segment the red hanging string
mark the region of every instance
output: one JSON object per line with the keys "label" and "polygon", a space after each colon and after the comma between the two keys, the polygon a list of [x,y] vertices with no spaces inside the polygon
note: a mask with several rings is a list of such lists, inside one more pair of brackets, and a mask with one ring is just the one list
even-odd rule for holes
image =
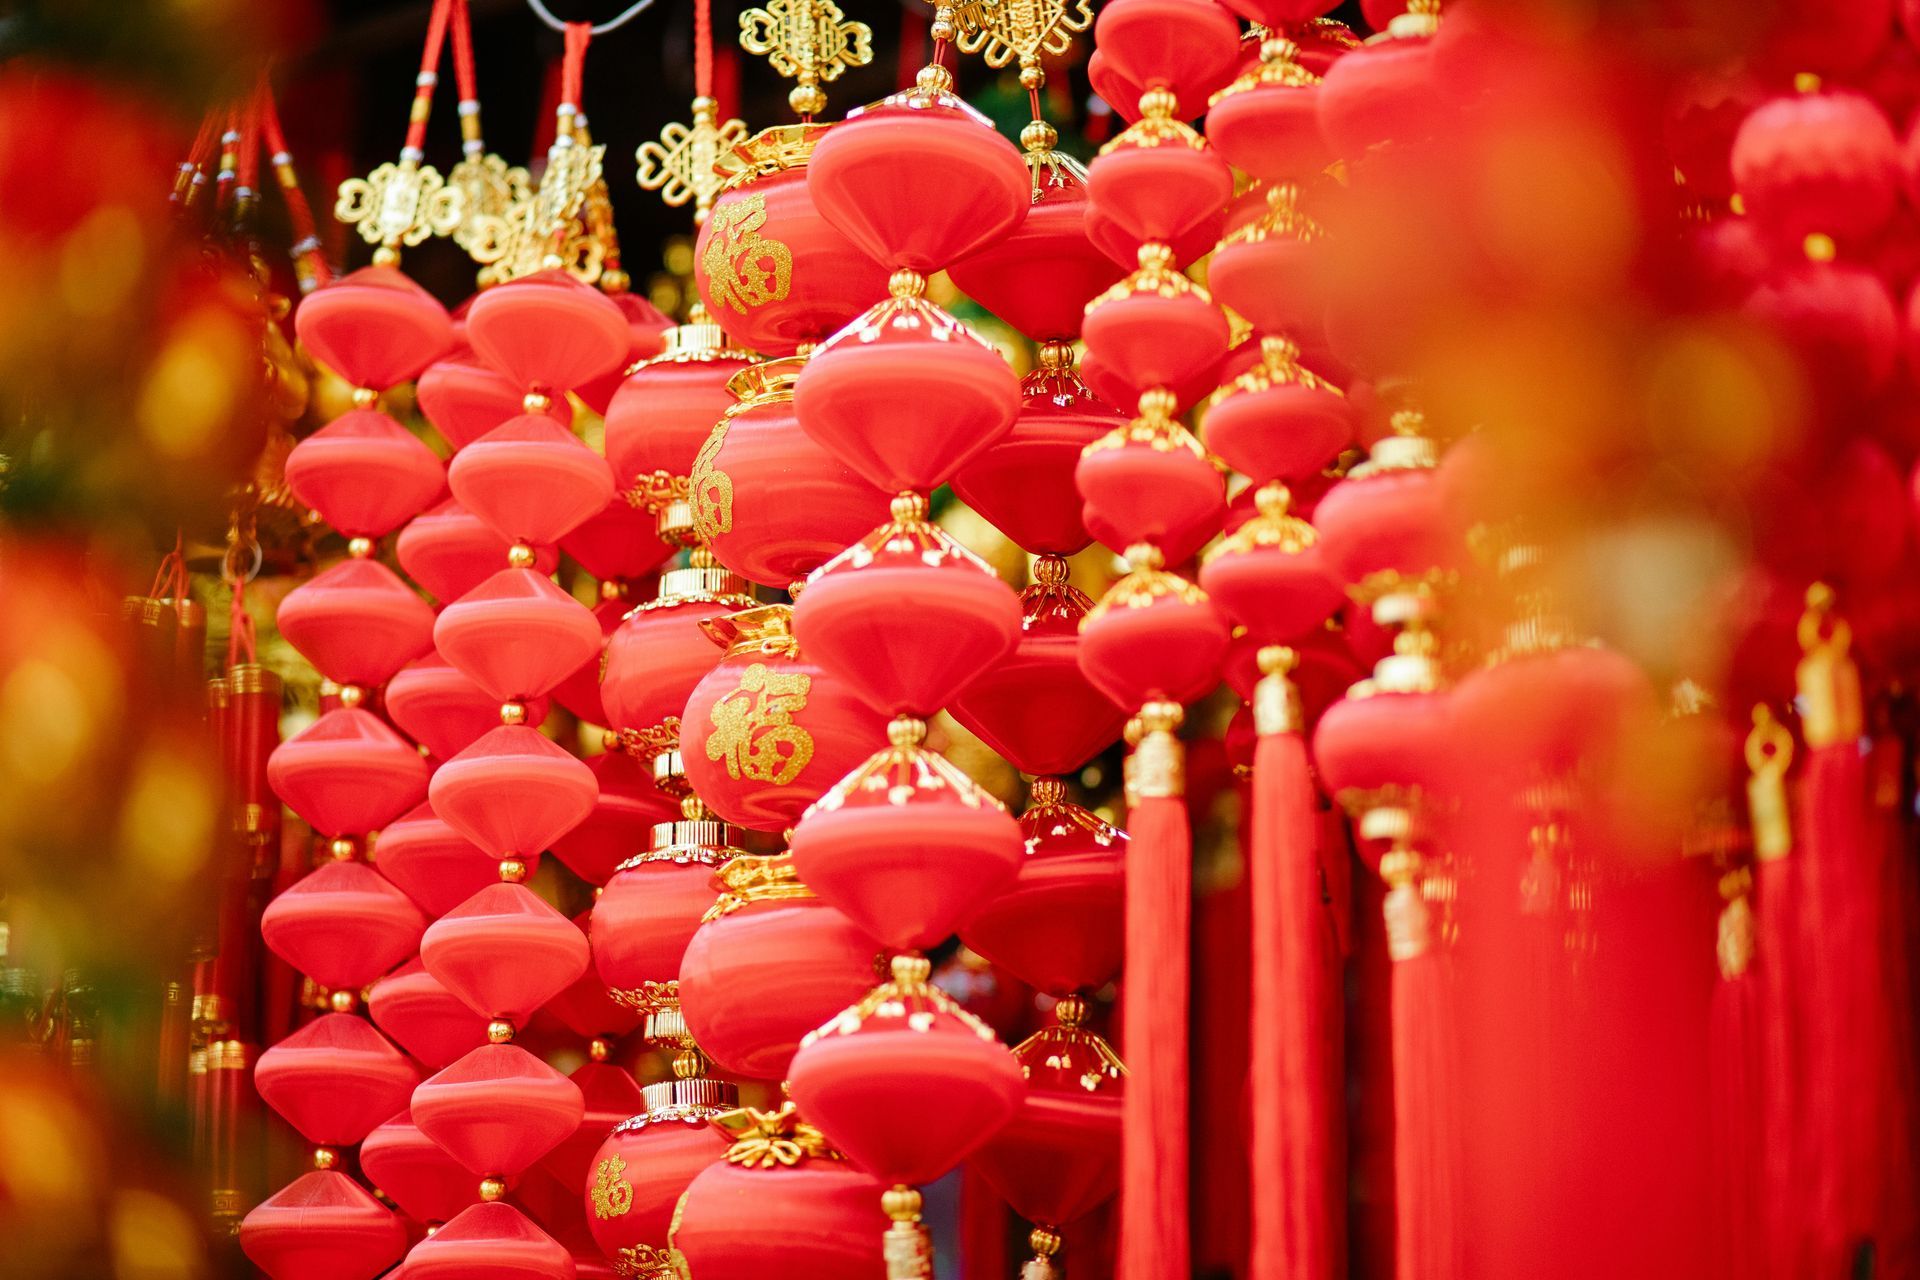
{"label": "red hanging string", "polygon": [[261,123],[258,92],[246,100],[241,109],[241,127],[236,172],[235,196],[237,216],[245,216],[247,209],[258,203],[260,196]]}
{"label": "red hanging string", "polygon": [[189,579],[185,564],[183,550],[183,533],[177,530],[175,545],[162,558],[158,566],[155,578],[149,592],[149,598],[169,602],[184,603],[188,596]]}
{"label": "red hanging string", "polygon": [[216,113],[209,112],[202,120],[186,158],[177,169],[173,197],[176,202],[188,202],[195,188],[205,182],[204,168],[212,153],[219,128]]}
{"label": "red hanging string", "polygon": [[472,43],[469,0],[453,0],[451,19],[453,54],[456,76],[457,92],[462,103],[477,102],[477,78]]}
{"label": "red hanging string", "polygon": [[582,103],[584,58],[592,36],[591,24],[586,23],[565,23],[561,87],[561,112],[578,113]]}
{"label": "red hanging string", "polygon": [[283,130],[268,78],[263,74],[257,91],[258,111],[263,137],[287,211],[293,237],[290,251],[302,293],[308,292],[331,279],[331,272],[324,258],[310,205],[300,186]]}
{"label": "red hanging string", "polygon": [[437,85],[437,72],[448,27],[453,0],[436,0],[431,15],[413,100],[402,158],[419,159],[423,150],[434,90]]}
{"label": "red hanging string", "polygon": [[711,0],[694,0],[694,63],[695,93],[697,97],[713,98],[713,48],[711,24]]}

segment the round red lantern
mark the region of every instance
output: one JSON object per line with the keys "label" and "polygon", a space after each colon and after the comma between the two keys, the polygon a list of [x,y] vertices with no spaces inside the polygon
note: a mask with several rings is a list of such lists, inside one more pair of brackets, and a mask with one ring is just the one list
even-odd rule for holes
{"label": "round red lantern", "polygon": [[1731,162],[1734,185],[1755,222],[1793,245],[1810,235],[1823,235],[1844,241],[1868,238],[1885,225],[1897,206],[1902,177],[1902,149],[1889,119],[1868,96],[1849,90],[1824,90],[1778,97],[1755,108],[1742,123],[1733,143]]}
{"label": "round red lantern", "polygon": [[1155,701],[1190,702],[1208,692],[1218,680],[1229,640],[1227,623],[1203,589],[1156,566],[1157,555],[1149,553],[1139,567],[1115,584],[1082,622],[1079,661],[1088,678],[1122,709],[1131,712]]}
{"label": "round red lantern", "polygon": [[604,884],[620,865],[645,849],[658,824],[672,822],[680,816],[680,805],[660,788],[648,764],[622,750],[611,749],[585,761],[600,788],[592,810],[581,823],[551,841],[551,851],[577,875],[592,884]]}
{"label": "round red lantern", "polygon": [[738,1105],[737,1092],[733,1085],[703,1078],[675,1079],[648,1084],[642,1091],[646,1110],[616,1126],[593,1157],[591,1179],[585,1188],[588,1225],[603,1254],[620,1270],[637,1275],[650,1275],[666,1261],[670,1223],[680,1197],[700,1171],[725,1155],[729,1140],[708,1121]]}
{"label": "round red lantern", "polygon": [[[642,734],[677,728],[692,689],[714,664],[718,655],[699,624],[754,604],[744,592],[744,582],[723,570],[699,564],[663,573],[657,599],[635,607],[608,640],[600,694],[612,728]],[[695,560],[706,559],[705,553],[696,551]]]}
{"label": "round red lantern", "polygon": [[1261,485],[1273,479],[1311,476],[1329,464],[1352,441],[1353,427],[1344,395],[1338,388],[1300,364],[1298,347],[1286,338],[1270,336],[1261,339],[1262,362],[1230,383],[1209,406],[1203,423],[1207,447],[1235,469]]}
{"label": "round red lantern", "polygon": [[1190,119],[1201,114],[1209,95],[1223,87],[1231,77],[1238,58],[1240,30],[1232,13],[1210,0],[1115,0],[1102,9],[1094,29],[1101,61],[1133,92],[1102,96],[1125,109],[1133,108],[1145,89],[1165,88],[1179,101],[1180,119]]}
{"label": "round red lantern", "polygon": [[605,453],[621,492],[658,489],[663,499],[673,477],[686,477],[701,446],[735,398],[726,388],[732,376],[753,361],[750,353],[729,347],[719,326],[703,316],[668,331],[664,352],[637,368],[614,395],[605,416]]}
{"label": "round red lantern", "polygon": [[744,1112],[748,1130],[730,1147],[727,1159],[711,1162],[689,1186],[671,1235],[672,1246],[684,1257],[688,1272],[705,1280],[759,1280],[776,1274],[786,1280],[880,1280],[886,1273],[880,1240],[888,1222],[880,1206],[885,1185],[845,1161],[789,1102],[776,1113]]}
{"label": "round red lantern", "polygon": [[705,819],[662,823],[656,830],[654,847],[622,863],[594,902],[590,930],[595,970],[608,993],[622,1005],[647,1013],[675,1004],[682,958],[706,911],[714,904],[714,872],[737,855],[725,826]]}
{"label": "round red lantern", "polygon": [[885,718],[802,653],[792,637],[792,607],[778,604],[757,607],[702,623],[710,638],[725,650],[721,661],[701,679],[689,698],[681,726],[681,757],[688,780],[704,802],[728,822],[756,830],[779,831],[793,826],[806,806],[866,758],[885,737]]}

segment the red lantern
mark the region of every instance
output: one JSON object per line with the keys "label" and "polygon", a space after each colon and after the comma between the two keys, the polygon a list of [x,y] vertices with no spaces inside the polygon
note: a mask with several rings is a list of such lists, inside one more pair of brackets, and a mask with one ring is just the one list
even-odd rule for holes
{"label": "red lantern", "polygon": [[334,861],[324,864],[274,898],[261,915],[261,932],[270,949],[299,971],[327,988],[356,992],[412,953],[427,922],[407,896],[364,862]]}
{"label": "red lantern", "polygon": [[1321,131],[1318,102],[1320,77],[1300,63],[1300,48],[1290,36],[1277,31],[1262,40],[1260,62],[1214,98],[1207,113],[1207,139],[1234,167],[1267,182],[1308,177],[1322,172],[1335,159]]}
{"label": "red lantern", "polygon": [[543,1159],[543,1166],[569,1193],[590,1183],[597,1153],[615,1128],[646,1106],[642,1090],[628,1070],[602,1060],[590,1060],[574,1071],[570,1077],[581,1090],[586,1110],[578,1128]]}
{"label": "red lantern", "polygon": [[403,524],[442,494],[445,482],[443,465],[431,450],[385,413],[358,409],[335,419],[295,446],[286,457],[285,477],[296,498],[318,511],[328,524],[350,537],[378,538]]}
{"label": "red lantern", "polygon": [[658,598],[634,608],[608,641],[600,695],[612,728],[644,734],[670,727],[675,730],[692,690],[715,663],[716,652],[699,624],[752,605],[752,598],[741,593],[745,584],[723,570],[697,566],[663,573]]}
{"label": "red lantern", "polygon": [[253,1081],[263,1100],[290,1123],[308,1142],[324,1147],[349,1146],[359,1143],[380,1123],[402,1109],[420,1077],[408,1059],[365,1020],[348,1014],[329,1012],[264,1051],[256,1067]]}
{"label": "red lantern", "polygon": [[[396,556],[406,574],[442,602],[457,600],[498,570],[509,558],[510,542],[451,498],[410,521],[395,541]],[[535,547],[532,568],[541,575],[553,573],[559,559],[553,547]]]}
{"label": "red lantern", "polygon": [[735,399],[726,388],[731,377],[752,362],[751,354],[727,347],[719,326],[701,318],[669,331],[663,353],[634,370],[615,394],[605,417],[605,453],[622,493],[646,488],[657,476],[662,486],[673,477],[686,477],[703,442]]}
{"label": "red lantern", "polygon": [[1118,976],[1122,964],[1126,834],[1066,798],[1066,788],[1056,777],[1036,779],[1029,804],[1020,821],[1026,851],[1015,883],[974,913],[960,931],[968,947],[1039,991],[1058,997],[1099,989]]}
{"label": "red lantern", "polygon": [[344,1174],[328,1168],[306,1173],[252,1209],[238,1226],[239,1243],[247,1258],[273,1280],[372,1280],[399,1258],[406,1248],[407,1232],[401,1219]]}
{"label": "red lantern", "polygon": [[1295,640],[1319,630],[1344,601],[1344,592],[1324,563],[1314,526],[1287,513],[1289,497],[1283,485],[1268,485],[1259,490],[1259,511],[1210,553],[1198,581],[1231,619],[1268,644]]}
{"label": "red lantern", "polygon": [[886,1273],[880,1240],[888,1222],[880,1207],[884,1185],[838,1156],[789,1103],[777,1113],[745,1112],[752,1125],[724,1159],[709,1164],[689,1186],[671,1235],[674,1248],[685,1258],[688,1272],[705,1280],[759,1280],[776,1274],[786,1280],[880,1280]]}
{"label": "red lantern", "polygon": [[1884,226],[1897,206],[1902,176],[1902,150],[1891,123],[1872,99],[1851,90],[1830,90],[1779,97],[1760,105],[1742,122],[1731,152],[1732,176],[1747,212],[1761,226],[1796,246],[1808,235],[1824,235],[1847,242],[1870,237]]}
{"label": "red lantern", "polygon": [[1010,235],[953,264],[949,273],[956,286],[1000,318],[1036,342],[1069,342],[1079,335],[1085,305],[1122,276],[1115,262],[1090,239],[1086,224],[1090,208],[1085,174],[1073,160],[1056,156],[1041,163],[1046,169],[1024,221]]}
{"label": "red lantern", "polygon": [[[449,759],[499,723],[501,699],[480,687],[473,679],[434,652],[413,661],[390,679],[382,697],[383,707],[394,724],[423,746],[437,759]],[[547,706],[545,698],[531,698],[525,705],[526,723],[536,727],[545,720]]]}
{"label": "red lantern", "polygon": [[1745,300],[1746,312],[1771,328],[1799,359],[1810,385],[1831,405],[1855,404],[1884,387],[1896,371],[1900,340],[1900,318],[1885,282],[1873,271],[1840,262],[1811,261],[1771,271]]}
{"label": "red lantern", "polygon": [[703,630],[726,651],[719,664],[705,675],[689,697],[681,729],[681,758],[688,781],[706,804],[727,821],[756,830],[781,831],[793,825],[807,805],[861,762],[885,736],[885,719],[800,651],[791,634],[792,607],[776,603],[703,622]]}
{"label": "red lantern", "polygon": [[680,816],[679,803],[660,789],[646,764],[621,750],[609,750],[586,761],[600,789],[592,811],[578,826],[551,841],[551,851],[581,878],[595,885],[606,883],[620,865],[648,846],[649,837],[659,824],[672,822]]}
{"label": "red lantern", "polygon": [[561,549],[592,576],[603,583],[633,581],[653,572],[672,555],[673,548],[658,537],[654,517],[633,505],[625,496],[616,495],[601,512],[587,519],[560,540]]}
{"label": "red lantern", "polygon": [[1353,439],[1352,421],[1343,395],[1336,387],[1299,364],[1298,347],[1283,337],[1262,338],[1262,362],[1230,383],[1206,411],[1204,426],[1207,447],[1235,469],[1261,485],[1273,479],[1312,476],[1333,460]]}
{"label": "red lantern", "polygon": [[604,415],[610,406],[611,400],[632,368],[659,355],[664,350],[667,334],[675,327],[672,320],[645,298],[624,290],[615,293],[603,275],[601,290],[616,304],[627,324],[630,341],[625,357],[606,372],[572,389],[582,403],[596,413]]}
{"label": "red lantern", "polygon": [[415,1125],[408,1109],[376,1128],[360,1147],[359,1156],[362,1172],[413,1221],[429,1225],[441,1224],[457,1215],[464,1208],[479,1201],[476,1181]]}
{"label": "red lantern", "polygon": [[1002,805],[944,758],[921,747],[925,723],[904,716],[888,726],[892,746],[874,755],[814,803],[794,830],[790,846],[796,870],[806,883],[872,936],[893,950],[921,950],[937,943],[1017,875],[1022,849],[1019,828]]}
{"label": "red lantern", "polygon": [[837,910],[819,900],[795,878],[790,858],[736,857],[720,874],[726,892],[690,940],[680,964],[680,1005],[689,1031],[723,1069],[748,1078],[782,1080],[800,1039],[872,988],[880,946]]}
{"label": "red lantern", "polygon": [[1082,673],[1077,658],[1079,628],[1093,601],[1067,583],[1066,561],[1056,556],[1044,556],[1035,564],[1035,583],[1022,593],[1023,635],[1012,655],[982,672],[953,700],[953,717],[1021,771],[1039,776],[1071,773],[1119,738],[1124,716]]}
{"label": "red lantern", "polygon": [[380,391],[411,380],[453,346],[453,328],[444,308],[428,293],[393,267],[375,266],[358,270],[315,291],[304,300],[295,315],[295,333],[317,359],[357,387]]}
{"label": "red lantern", "polygon": [[[437,918],[497,880],[497,862],[435,815],[430,805],[424,802],[380,830],[377,846],[377,869],[405,892],[427,916]],[[523,855],[530,874],[537,865],[537,854]]]}
{"label": "red lantern", "polygon": [[1443,103],[1438,88],[1432,46],[1437,17],[1410,12],[1395,16],[1382,37],[1336,60],[1326,72],[1318,94],[1321,131],[1337,156],[1359,158],[1371,148],[1389,142],[1421,140],[1434,135]]}
{"label": "red lantern", "polygon": [[592,770],[552,741],[522,724],[503,724],[436,769],[427,792],[436,814],[495,858],[513,859],[539,852],[584,820],[593,809],[597,789]]}
{"label": "red lantern", "polygon": [[694,249],[695,282],[710,314],[749,347],[778,357],[827,337],[885,293],[887,270],[826,220],[815,206],[806,175],[813,150],[835,125],[805,123],[768,129],[734,146],[730,160],[740,166],[739,176],[720,192],[699,232]]}
{"label": "red lantern", "polygon": [[[638,1028],[643,1020],[643,1013],[616,1000],[591,964],[579,979],[547,1002],[542,1014],[582,1041],[586,1042],[593,1061],[603,1063],[612,1053],[612,1041]],[[590,937],[591,911],[584,911],[574,915],[573,924]],[[588,1095],[590,1112],[594,1098],[587,1088],[587,1080],[576,1072],[576,1081]],[[614,1120],[630,1115],[635,1108],[629,1104]],[[593,1147],[606,1135],[604,1129],[593,1140]],[[628,1075],[637,1102],[637,1086]]]}
{"label": "red lantern", "polygon": [[448,468],[448,481],[455,497],[499,533],[521,544],[536,545],[553,544],[607,506],[614,495],[614,483],[606,462],[544,413],[534,412],[511,418],[460,451]]}
{"label": "red lantern", "polygon": [[1075,469],[1075,483],[1085,503],[1085,516],[1089,530],[1113,551],[1130,555],[1143,543],[1158,548],[1168,563],[1183,564],[1220,530],[1226,516],[1225,481],[1218,465],[1186,429],[1167,416],[1169,396],[1160,390],[1143,397],[1144,416],[1086,446]]}
{"label": "red lantern", "polygon": [[621,366],[633,344],[627,317],[607,295],[557,269],[523,277],[483,292],[474,301],[467,318],[466,337],[481,358],[524,388],[556,393],[569,391]]}
{"label": "red lantern", "polygon": [[1088,678],[1123,710],[1133,711],[1155,701],[1190,702],[1208,692],[1218,681],[1229,638],[1226,621],[1202,588],[1154,566],[1150,557],[1145,567],[1133,571],[1114,585],[1082,622],[1079,661]]}
{"label": "red lantern", "polygon": [[[488,886],[429,926],[420,944],[421,960],[434,977],[478,1012],[521,1028],[534,1011],[585,974],[591,959],[587,939],[573,923],[520,884],[507,882]],[[513,956],[512,964],[498,963],[504,954]]]}
{"label": "red lantern", "polygon": [[480,1046],[414,1089],[411,1111],[415,1123],[475,1177],[506,1180],[526,1170],[577,1128],[584,1110],[580,1090],[572,1081],[516,1045],[499,1043]]}
{"label": "red lantern", "polygon": [[1157,107],[1103,148],[1088,170],[1088,198],[1127,235],[1168,247],[1217,215],[1233,194],[1232,172],[1226,161],[1198,135],[1169,117],[1173,106],[1166,91],[1155,91],[1143,99],[1143,107]]}
{"label": "red lantern", "polygon": [[267,766],[268,779],[276,795],[318,831],[327,836],[361,835],[379,828],[423,799],[429,773],[417,750],[372,714],[356,707],[345,706],[335,709],[274,749]]}
{"label": "red lantern", "polygon": [[1161,87],[1171,92],[1180,104],[1179,119],[1190,119],[1202,113],[1208,96],[1225,85],[1231,77],[1239,54],[1239,27],[1232,14],[1211,0],[1115,0],[1102,9],[1094,29],[1099,57],[1131,92],[1105,98],[1130,110],[1146,90]]}
{"label": "red lantern", "polygon": [[646,1110],[616,1126],[594,1155],[591,1179],[584,1188],[588,1225],[603,1254],[621,1270],[644,1275],[667,1259],[669,1227],[677,1202],[698,1173],[725,1154],[729,1141],[707,1122],[738,1105],[735,1087],[705,1078],[661,1080],[642,1089]]}
{"label": "red lantern", "polygon": [[1022,406],[1010,432],[956,473],[952,482],[955,494],[1021,547],[1038,555],[1072,555],[1091,541],[1077,503],[1062,499],[1072,489],[1072,474],[1085,447],[1125,422],[1125,417],[1093,394],[1073,369],[1071,347],[1050,340],[1040,346],[1040,365],[1022,382]]}
{"label": "red lantern", "polygon": [[1228,348],[1229,332],[1225,316],[1208,297],[1171,266],[1171,252],[1164,245],[1149,245],[1141,251],[1142,267],[1090,306],[1084,328],[1089,360],[1097,359],[1101,368],[1133,391],[1135,399],[1149,390],[1160,389],[1177,399],[1169,414],[1182,407],[1177,396],[1194,387],[1197,378],[1212,371]]}
{"label": "red lantern", "polygon": [[718,822],[689,820],[662,824],[656,831],[654,847],[622,863],[593,904],[591,929],[594,967],[606,991],[621,1004],[644,1013],[675,1005],[682,957],[714,898],[713,873],[739,852],[728,844],[729,832]]}
{"label": "red lantern", "polygon": [[614,632],[632,606],[622,582],[602,581],[602,600],[590,610],[601,631],[603,643],[590,658],[553,688],[552,695],[555,701],[586,723],[605,725],[608,716],[601,701],[599,685],[601,666],[605,649],[604,640]]}
{"label": "red lantern", "polygon": [[914,494],[894,499],[894,519],[813,573],[794,611],[794,629],[802,649],[860,693],[874,707],[892,713],[928,713],[943,706],[978,673],[1007,654],[1016,644],[1020,626],[1019,601],[987,564],[926,520],[926,501]]}
{"label": "red lantern", "polygon": [[577,1273],[570,1254],[516,1208],[498,1201],[471,1205],[413,1248],[403,1265],[407,1280],[573,1280]]}
{"label": "red lantern", "polygon": [[469,1051],[487,1042],[487,1019],[444,986],[416,959],[376,982],[368,996],[368,1009],[375,1023],[431,1071],[446,1067]]}
{"label": "red lantern", "polygon": [[[461,449],[509,419],[524,412],[525,388],[468,355],[458,355],[430,366],[419,378],[415,392],[421,411],[455,450]],[[571,425],[571,406],[563,399],[552,401],[544,410],[564,427]]]}
{"label": "red lantern", "polygon": [[325,676],[337,682],[371,689],[384,683],[405,664],[432,646],[433,610],[384,565],[371,559],[351,558],[334,564],[283,598],[276,619],[283,636]]}
{"label": "red lantern", "polygon": [[601,629],[591,611],[560,589],[550,578],[530,568],[505,567],[443,609],[434,625],[435,646],[443,657],[466,674],[498,702],[518,702],[547,693],[596,653],[602,642]]}
{"label": "red lantern", "polygon": [[[800,579],[869,530],[887,511],[888,496],[860,477],[801,429],[794,409],[793,388],[804,361],[786,360],[758,362],[732,377],[727,388],[741,398],[721,416],[693,464],[689,477],[693,531],[721,563],[750,580],[777,586]],[[736,496],[780,493],[779,502],[736,502]]]}

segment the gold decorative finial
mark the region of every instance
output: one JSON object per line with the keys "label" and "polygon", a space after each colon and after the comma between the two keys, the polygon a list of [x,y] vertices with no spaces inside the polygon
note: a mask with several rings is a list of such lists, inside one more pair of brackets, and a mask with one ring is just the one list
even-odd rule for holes
{"label": "gold decorative finial", "polygon": [[642,143],[636,152],[638,186],[645,190],[657,191],[666,205],[677,208],[694,200],[696,224],[704,223],[714,198],[729,176],[718,164],[748,135],[744,122],[736,118],[719,124],[715,99],[703,96],[693,99],[691,124],[672,122],[663,127],[659,139]]}
{"label": "gold decorative finial", "polygon": [[388,266],[397,260],[399,246],[416,246],[432,235],[449,235],[462,225],[465,195],[460,188],[448,185],[437,169],[409,158],[381,164],[364,178],[349,178],[341,183],[334,211],[335,218],[356,228],[365,242],[380,247],[375,261]]}
{"label": "gold decorative finial", "polygon": [[790,105],[802,117],[812,117],[825,109],[825,95],[819,86],[834,81],[849,67],[864,66],[872,60],[871,29],[864,23],[848,20],[834,0],[769,0],[764,6],[743,11],[740,17],[740,46],[750,53],[766,57],[776,73],[798,82],[789,96]]}
{"label": "gold decorative finial", "polygon": [[587,284],[598,280],[612,247],[611,212],[602,177],[605,146],[593,144],[584,117],[564,102],[556,115],[556,133],[539,186],[510,207],[503,216],[476,220],[470,255],[483,266],[489,283],[503,282],[548,269],[564,269]]}

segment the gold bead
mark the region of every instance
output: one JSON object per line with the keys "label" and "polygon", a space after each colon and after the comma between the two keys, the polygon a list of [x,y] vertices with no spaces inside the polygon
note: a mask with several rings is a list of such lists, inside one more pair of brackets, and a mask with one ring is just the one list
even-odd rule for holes
{"label": "gold bead", "polygon": [[338,1165],[339,1159],[338,1152],[333,1148],[326,1146],[318,1146],[313,1153],[313,1164],[316,1169],[323,1170],[333,1169]]}
{"label": "gold bead", "polygon": [[1033,568],[1033,577],[1037,583],[1047,586],[1058,586],[1066,583],[1070,575],[1070,566],[1065,557],[1055,554],[1044,554],[1036,558]]}
{"label": "gold bead", "polygon": [[1054,1011],[1056,1020],[1062,1027],[1078,1027],[1085,1023],[1088,1011],[1085,1000],[1077,995],[1069,995],[1062,998],[1056,1003]]}
{"label": "gold bead", "polygon": [[945,93],[951,90],[953,81],[951,74],[944,66],[930,65],[920,69],[916,74],[915,90],[919,95],[931,96]]}
{"label": "gold bead", "polygon": [[629,291],[631,284],[631,276],[622,269],[604,269],[598,283],[602,291],[612,295],[623,294]]}
{"label": "gold bead", "polygon": [[929,507],[926,496],[909,491],[897,495],[890,501],[890,514],[894,521],[904,523],[923,521],[927,518]]}
{"label": "gold bead", "polygon": [[1047,122],[1040,120],[1033,120],[1023,127],[1020,136],[1021,145],[1028,153],[1052,151],[1058,140],[1057,130]]}
{"label": "gold bead", "polygon": [[536,559],[535,552],[531,547],[521,543],[515,543],[510,548],[508,554],[508,563],[511,568],[531,568],[535,565]]}
{"label": "gold bead", "polygon": [[1125,557],[1135,567],[1157,570],[1164,567],[1164,556],[1159,547],[1143,543],[1130,545],[1126,550]]}
{"label": "gold bead", "polygon": [[895,747],[913,747],[921,745],[927,737],[928,727],[923,719],[907,715],[897,715],[888,723],[888,741]]}
{"label": "gold bead", "polygon": [[497,1201],[505,1196],[507,1188],[505,1183],[501,1178],[487,1177],[480,1182],[479,1194],[482,1201],[487,1202]]}
{"label": "gold bead", "polygon": [[907,986],[918,986],[926,983],[931,973],[931,962],[926,956],[916,953],[902,953],[891,957],[890,972],[893,980]]}
{"label": "gold bead", "polygon": [[1139,246],[1136,256],[1137,265],[1144,270],[1169,270],[1173,262],[1173,251],[1170,245],[1163,242],[1146,241]]}
{"label": "gold bead", "polygon": [[332,858],[339,861],[348,861],[358,857],[359,847],[357,841],[351,837],[334,837],[329,843],[329,853]]}
{"label": "gold bead", "polygon": [[611,1057],[612,1045],[606,1038],[596,1037],[590,1041],[589,1050],[590,1058],[596,1062],[605,1062]]}
{"label": "gold bead", "polygon": [[489,1022],[487,1029],[487,1036],[490,1043],[500,1044],[509,1042],[513,1040],[516,1030],[513,1023],[506,1019],[494,1019]]}
{"label": "gold bead", "polygon": [[1141,117],[1157,119],[1172,119],[1178,104],[1176,96],[1166,87],[1157,86],[1142,93],[1139,103]]}
{"label": "gold bead", "polygon": [[1073,363],[1073,348],[1070,343],[1056,339],[1050,339],[1041,343],[1038,350],[1038,358],[1042,367],[1050,371],[1055,371],[1069,368]]}
{"label": "gold bead", "polygon": [[524,412],[528,414],[538,414],[545,413],[551,406],[553,402],[551,397],[539,391],[529,391],[523,398],[522,404]]}
{"label": "gold bead", "polygon": [[379,398],[379,391],[369,387],[355,387],[352,392],[352,405],[357,410],[371,410],[377,405]]}
{"label": "gold bead", "polygon": [[382,246],[373,253],[373,265],[383,267],[396,267],[400,260],[398,250],[391,246]]}
{"label": "gold bead", "polygon": [[797,114],[803,116],[813,116],[824,110],[826,105],[826,94],[814,84],[800,84],[790,91],[789,102],[791,109]]}
{"label": "gold bead", "polygon": [[1036,1226],[1030,1233],[1028,1243],[1037,1256],[1045,1258],[1057,1253],[1062,1243],[1060,1235],[1051,1229]]}
{"label": "gold bead", "polygon": [[374,548],[373,539],[363,536],[350,539],[347,548],[349,556],[356,559],[366,559],[372,555]]}
{"label": "gold bead", "polygon": [[882,1206],[885,1213],[895,1222],[914,1222],[919,1220],[923,1203],[921,1193],[916,1189],[903,1185],[897,1185],[883,1193]]}
{"label": "gold bead", "polygon": [[510,701],[502,704],[500,708],[500,719],[503,725],[521,725],[526,723],[527,717],[527,710],[525,704],[515,701]]}
{"label": "gold bead", "polygon": [[1803,253],[1807,260],[1814,263],[1830,263],[1836,258],[1837,247],[1832,237],[1823,233],[1815,232],[1807,235],[1803,241]]}
{"label": "gold bead", "polygon": [[1019,82],[1022,88],[1031,92],[1037,90],[1043,86],[1046,78],[1044,68],[1036,62],[1023,65],[1019,74]]}
{"label": "gold bead", "polygon": [[364,703],[366,695],[362,687],[350,684],[340,686],[337,697],[342,707],[359,707]]}
{"label": "gold bead", "polygon": [[889,294],[895,298],[904,299],[924,296],[926,280],[923,274],[910,268],[901,268],[894,271],[889,278]]}
{"label": "gold bead", "polygon": [[943,43],[952,41],[956,33],[953,22],[942,20],[937,20],[930,25],[929,34],[934,41]]}
{"label": "gold bead", "polygon": [[500,861],[497,868],[499,877],[504,883],[522,883],[528,876],[528,867],[523,860],[516,858],[505,858]]}
{"label": "gold bead", "polygon": [[355,993],[350,990],[341,989],[331,992],[329,998],[329,1006],[334,1013],[350,1013],[354,1009],[356,1001]]}

